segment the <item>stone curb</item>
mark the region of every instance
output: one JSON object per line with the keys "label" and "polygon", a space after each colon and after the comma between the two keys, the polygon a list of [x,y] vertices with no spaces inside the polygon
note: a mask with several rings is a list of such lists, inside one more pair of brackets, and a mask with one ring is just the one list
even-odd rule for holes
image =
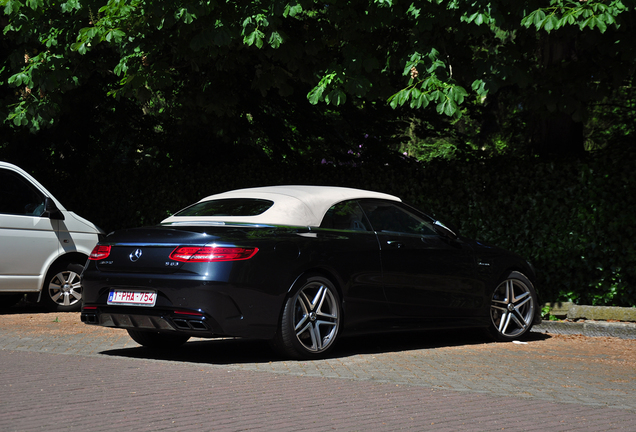
{"label": "stone curb", "polygon": [[623,339],[636,339],[636,323],[626,322],[585,321],[580,322],[558,321],[544,321],[541,324],[535,325],[532,330],[534,332],[553,334],[578,334],[586,336],[601,337],[617,337]]}
{"label": "stone curb", "polygon": [[598,320],[604,320],[628,322],[636,322],[636,307],[591,306],[581,305],[577,305],[571,302],[556,302],[554,303],[547,303],[543,306],[550,307],[550,314],[560,318]]}
{"label": "stone curb", "polygon": [[534,326],[533,331],[545,333],[560,334],[579,334],[587,336],[609,336],[627,339],[636,339],[636,308],[577,305],[571,302],[556,302],[543,305],[550,308],[550,314],[558,318],[566,318],[566,321],[551,321],[543,320],[541,324]]}
{"label": "stone curb", "polygon": [[636,308],[616,307],[611,307],[575,305],[568,310],[567,315],[567,319],[575,319],[604,320],[614,320],[626,322],[636,322]]}

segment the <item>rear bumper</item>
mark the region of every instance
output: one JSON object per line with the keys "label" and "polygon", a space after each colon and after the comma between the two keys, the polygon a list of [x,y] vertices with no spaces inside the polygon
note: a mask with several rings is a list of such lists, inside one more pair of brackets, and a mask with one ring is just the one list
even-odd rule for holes
{"label": "rear bumper", "polygon": [[[221,282],[208,280],[198,275],[147,275],[141,274],[131,275],[84,272],[83,281],[84,304],[81,315],[82,321],[87,324],[116,328],[166,332],[206,338],[230,336],[263,339],[272,339],[276,332],[281,309],[286,292],[270,292],[271,290],[255,284]],[[152,290],[157,292],[156,304],[152,307],[107,304],[108,295],[112,288],[131,290]]]}
{"label": "rear bumper", "polygon": [[89,325],[96,325],[106,327],[188,335],[192,337],[211,338],[233,336],[260,339],[270,339],[274,337],[276,330],[276,324],[270,325],[249,325],[247,320],[240,316],[219,321],[207,313],[172,310],[165,310],[100,306],[85,305],[81,313],[81,321]]}
{"label": "rear bumper", "polygon": [[155,310],[150,313],[143,313],[137,310],[127,310],[123,308],[100,308],[88,306],[83,309],[81,315],[81,321],[87,324],[117,328],[165,332],[169,333],[175,332],[201,337],[212,337],[223,336],[223,330],[212,318],[201,313],[170,311],[159,311]]}

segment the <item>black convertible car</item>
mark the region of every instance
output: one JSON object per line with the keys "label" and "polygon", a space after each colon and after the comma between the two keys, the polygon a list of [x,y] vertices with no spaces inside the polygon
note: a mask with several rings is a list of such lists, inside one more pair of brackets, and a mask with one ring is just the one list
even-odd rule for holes
{"label": "black convertible car", "polygon": [[540,316],[530,263],[509,252],[465,238],[433,218],[401,202],[400,198],[380,193],[347,188],[308,186],[277,186],[237,190],[210,196],[175,214],[156,226],[112,232],[94,248],[83,274],[83,323],[126,329],[135,342],[150,347],[180,346],[191,337],[241,337],[267,339],[284,355],[299,358],[323,357],[334,345],[339,335],[408,329],[483,327],[497,340],[510,341],[527,333]]}

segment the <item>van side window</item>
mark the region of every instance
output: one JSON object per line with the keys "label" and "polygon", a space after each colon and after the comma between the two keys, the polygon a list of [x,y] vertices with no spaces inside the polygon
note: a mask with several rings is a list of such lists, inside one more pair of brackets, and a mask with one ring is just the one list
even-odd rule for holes
{"label": "van side window", "polygon": [[5,214],[33,216],[41,216],[44,211],[44,196],[18,174],[8,170],[0,169],[0,213]]}

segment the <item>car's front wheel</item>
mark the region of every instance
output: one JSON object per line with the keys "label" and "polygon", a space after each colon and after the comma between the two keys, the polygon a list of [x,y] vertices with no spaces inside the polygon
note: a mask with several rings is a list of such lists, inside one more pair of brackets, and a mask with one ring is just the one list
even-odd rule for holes
{"label": "car's front wheel", "polygon": [[181,335],[177,335],[162,333],[127,329],[128,334],[134,341],[143,346],[155,349],[167,349],[179,347],[184,344],[189,340],[189,336]]}
{"label": "car's front wheel", "polygon": [[519,338],[523,335],[529,332],[533,324],[535,313],[537,306],[537,296],[533,285],[527,277],[520,272],[512,271],[505,280],[500,283],[494,291],[491,299],[490,314],[491,321],[490,323],[489,332],[496,340],[503,341],[511,341]]}
{"label": "car's front wheel", "polygon": [[286,355],[295,358],[318,358],[323,357],[333,348],[340,330],[342,315],[339,294],[331,281],[321,276],[308,276],[299,281],[297,289],[287,298],[280,323],[279,331],[273,343],[274,348]]}
{"label": "car's front wheel", "polygon": [[44,285],[42,295],[42,303],[50,310],[60,312],[75,312],[81,310],[82,289],[80,276],[83,270],[83,266],[79,264],[71,263],[53,267],[47,274]]}

